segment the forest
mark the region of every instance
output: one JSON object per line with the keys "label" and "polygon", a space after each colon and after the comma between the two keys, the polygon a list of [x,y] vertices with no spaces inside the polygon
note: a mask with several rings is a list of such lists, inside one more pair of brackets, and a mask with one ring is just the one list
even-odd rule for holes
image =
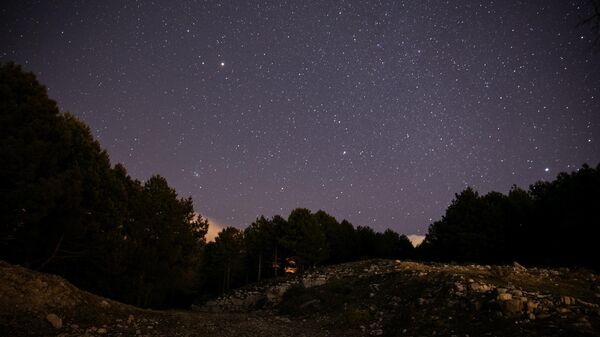
{"label": "forest", "polygon": [[527,190],[514,186],[507,195],[497,192],[481,195],[470,187],[457,194],[441,219],[431,224],[423,244],[414,249],[407,237],[389,229],[380,234],[367,226],[356,226],[345,220],[340,221],[322,210],[295,209],[286,217],[279,215],[261,216],[245,229],[224,228],[212,243],[205,240],[209,222],[194,212],[193,200],[179,196],[163,177],[156,175],[142,182],[131,177],[122,164],[111,164],[108,154],[94,138],[89,128],[72,114],[62,113],[35,76],[12,62],[0,66],[0,259],[33,269],[60,275],[82,288],[113,299],[143,307],[162,308],[187,306],[196,300],[218,295],[240,286],[274,277],[284,277],[285,272],[298,272],[318,266],[374,258],[406,259],[463,263],[503,264],[515,261],[527,265],[581,267],[600,270],[595,233],[600,221],[600,163],[595,168],[585,164],[574,172],[559,174],[555,180],[535,182]]}

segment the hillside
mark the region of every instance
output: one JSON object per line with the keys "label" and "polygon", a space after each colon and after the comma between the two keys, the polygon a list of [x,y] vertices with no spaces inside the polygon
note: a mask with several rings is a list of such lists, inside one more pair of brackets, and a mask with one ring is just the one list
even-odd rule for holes
{"label": "hillside", "polygon": [[102,298],[78,289],[60,277],[36,272],[0,261],[0,335],[5,336],[305,336],[518,336],[600,336],[600,283],[597,275],[586,271],[535,269],[527,269],[517,264],[510,266],[492,266],[427,264],[386,260],[369,260],[313,270],[302,275],[281,278],[235,291],[225,297],[196,306],[193,311],[161,311],[145,310]]}

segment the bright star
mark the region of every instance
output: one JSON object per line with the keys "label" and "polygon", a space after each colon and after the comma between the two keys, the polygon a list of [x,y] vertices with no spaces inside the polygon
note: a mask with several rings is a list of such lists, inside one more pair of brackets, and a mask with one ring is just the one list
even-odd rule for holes
{"label": "bright star", "polygon": [[222,67],[226,66],[225,65],[225,62],[221,62],[220,65]]}

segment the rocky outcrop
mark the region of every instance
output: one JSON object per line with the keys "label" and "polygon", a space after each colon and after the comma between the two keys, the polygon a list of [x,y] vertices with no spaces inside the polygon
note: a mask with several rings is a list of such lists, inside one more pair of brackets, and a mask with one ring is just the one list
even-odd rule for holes
{"label": "rocky outcrop", "polygon": [[302,274],[277,279],[240,289],[197,308],[203,312],[145,310],[122,304],[79,290],[64,279],[0,262],[0,336],[15,336],[149,336],[301,336],[466,336],[595,336],[600,335],[600,284],[597,276],[585,270],[526,268],[517,264],[506,266],[458,265],[385,260],[368,260],[309,270]]}
{"label": "rocky outcrop", "polygon": [[200,305],[194,305],[192,310],[208,312],[244,312],[260,308],[271,308],[279,304],[287,291],[295,287],[311,288],[325,285],[332,281],[348,278],[360,278],[371,275],[394,272],[399,265],[400,261],[384,260],[373,260],[342,264],[320,268],[312,269],[300,274],[285,276],[256,285],[235,290],[228,294]]}
{"label": "rocky outcrop", "polygon": [[[487,327],[486,320],[510,329],[503,321],[518,325],[521,334],[537,334],[536,329],[543,330],[543,335],[553,335],[552,331],[546,331],[547,327],[560,326],[557,331],[571,331],[578,334],[592,333],[600,315],[600,311],[597,303],[600,299],[598,282],[595,274],[583,271],[574,272],[567,269],[557,270],[525,267],[517,263],[507,266],[458,265],[448,264],[427,264],[404,261],[370,260],[327,267],[308,271],[303,274],[272,280],[261,285],[240,289],[204,305],[199,310],[215,312],[250,312],[257,309],[275,309],[317,320],[360,322],[355,328],[363,335],[389,335],[399,317],[422,317],[427,320],[429,315],[437,320],[438,330],[419,330],[420,334],[440,334],[451,331],[454,324],[451,320],[461,319],[476,320],[475,326],[480,325],[482,335]],[[297,289],[289,299],[285,294],[291,289]],[[411,329],[406,327],[406,333],[410,335]],[[396,289],[401,284],[403,288]]]}

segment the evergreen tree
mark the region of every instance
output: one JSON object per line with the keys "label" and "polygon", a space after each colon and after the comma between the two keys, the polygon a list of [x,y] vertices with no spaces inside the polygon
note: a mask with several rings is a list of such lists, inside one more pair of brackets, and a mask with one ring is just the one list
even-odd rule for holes
{"label": "evergreen tree", "polygon": [[298,263],[301,270],[305,267],[313,267],[325,260],[328,255],[325,236],[321,228],[309,210],[304,208],[297,208],[292,211],[288,218],[288,226],[290,229],[287,233],[286,241],[291,250],[295,252],[298,259]]}
{"label": "evergreen tree", "polygon": [[214,242],[209,243],[206,248],[206,257],[203,270],[205,275],[208,290],[215,294],[222,294],[227,292],[231,289],[244,283],[245,269],[245,252],[243,232],[233,227],[226,227],[219,233]]}
{"label": "evergreen tree", "polygon": [[108,155],[94,139],[88,127],[72,115],[60,113],[55,102],[48,98],[45,87],[39,84],[33,74],[23,72],[20,66],[10,63],[0,65],[0,159],[3,163],[0,168],[0,258],[33,268],[62,275],[80,287],[120,300],[146,306],[162,306],[183,303],[195,289],[200,256],[208,223],[201,218],[193,220],[192,199],[179,199],[163,178],[155,176],[142,186],[139,181],[131,180],[122,164],[111,168]]}

